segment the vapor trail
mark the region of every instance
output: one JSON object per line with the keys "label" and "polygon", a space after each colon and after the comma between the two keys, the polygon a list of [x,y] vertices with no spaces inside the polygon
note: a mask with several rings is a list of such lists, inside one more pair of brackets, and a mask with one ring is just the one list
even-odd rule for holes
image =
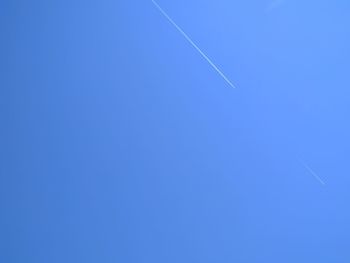
{"label": "vapor trail", "polygon": [[185,38],[202,56],[216,71],[232,88],[236,88],[231,82],[213,62],[209,59],[207,55],[205,55],[203,51],[197,46],[185,32],[174,22],[164,10],[160,7],[156,1],[152,0],[153,3],[157,8],[167,19]]}

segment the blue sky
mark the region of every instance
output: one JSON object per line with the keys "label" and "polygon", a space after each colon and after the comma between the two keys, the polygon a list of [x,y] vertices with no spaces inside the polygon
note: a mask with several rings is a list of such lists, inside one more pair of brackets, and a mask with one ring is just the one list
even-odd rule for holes
{"label": "blue sky", "polygon": [[[349,199],[350,113],[349,43],[350,5],[347,1],[284,0],[276,1],[259,0],[235,1],[157,0],[158,5],[190,39],[185,37],[150,0],[126,1],[5,1],[0,2],[1,42],[0,115],[1,119],[0,144],[0,262],[163,262],[235,262],[239,263],[316,262],[347,263],[350,259]],[[236,87],[232,88],[222,75]]]}

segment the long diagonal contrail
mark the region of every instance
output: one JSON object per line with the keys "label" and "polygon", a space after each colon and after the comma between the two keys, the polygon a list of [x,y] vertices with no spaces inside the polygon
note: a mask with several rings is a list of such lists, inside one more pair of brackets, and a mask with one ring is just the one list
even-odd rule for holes
{"label": "long diagonal contrail", "polygon": [[191,39],[172,19],[169,16],[158,4],[156,1],[152,0],[153,3],[157,8],[167,19],[186,39],[204,58],[217,72],[232,88],[236,88],[231,82],[222,72],[202,51]]}

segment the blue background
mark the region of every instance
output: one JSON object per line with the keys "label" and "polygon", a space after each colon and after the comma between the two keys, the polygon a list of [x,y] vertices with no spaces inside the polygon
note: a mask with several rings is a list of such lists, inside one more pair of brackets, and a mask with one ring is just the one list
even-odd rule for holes
{"label": "blue background", "polygon": [[[0,262],[56,263],[69,262],[234,262],[238,263],[311,262],[350,263],[349,159],[350,66],[350,3],[344,0],[288,0],[275,2],[267,0],[232,1],[158,0],[159,4],[238,88],[233,89],[226,83],[149,0],[127,1],[11,1],[1,0],[0,5],[0,77]],[[302,163],[309,165],[326,184],[321,184]]]}

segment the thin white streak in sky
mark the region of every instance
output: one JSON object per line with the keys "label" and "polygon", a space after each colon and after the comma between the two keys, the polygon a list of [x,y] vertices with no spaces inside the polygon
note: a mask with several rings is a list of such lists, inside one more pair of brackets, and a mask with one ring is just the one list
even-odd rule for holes
{"label": "thin white streak in sky", "polygon": [[301,163],[309,172],[314,177],[323,185],[325,185],[325,182],[316,174],[317,173],[313,171],[313,169],[304,162],[300,160]]}
{"label": "thin white streak in sky", "polygon": [[186,39],[202,56],[217,72],[232,88],[236,88],[231,82],[218,68],[201,50],[190,38],[176,23],[172,20],[164,10],[160,7],[156,1],[152,0],[153,3],[157,8],[167,19]]}

